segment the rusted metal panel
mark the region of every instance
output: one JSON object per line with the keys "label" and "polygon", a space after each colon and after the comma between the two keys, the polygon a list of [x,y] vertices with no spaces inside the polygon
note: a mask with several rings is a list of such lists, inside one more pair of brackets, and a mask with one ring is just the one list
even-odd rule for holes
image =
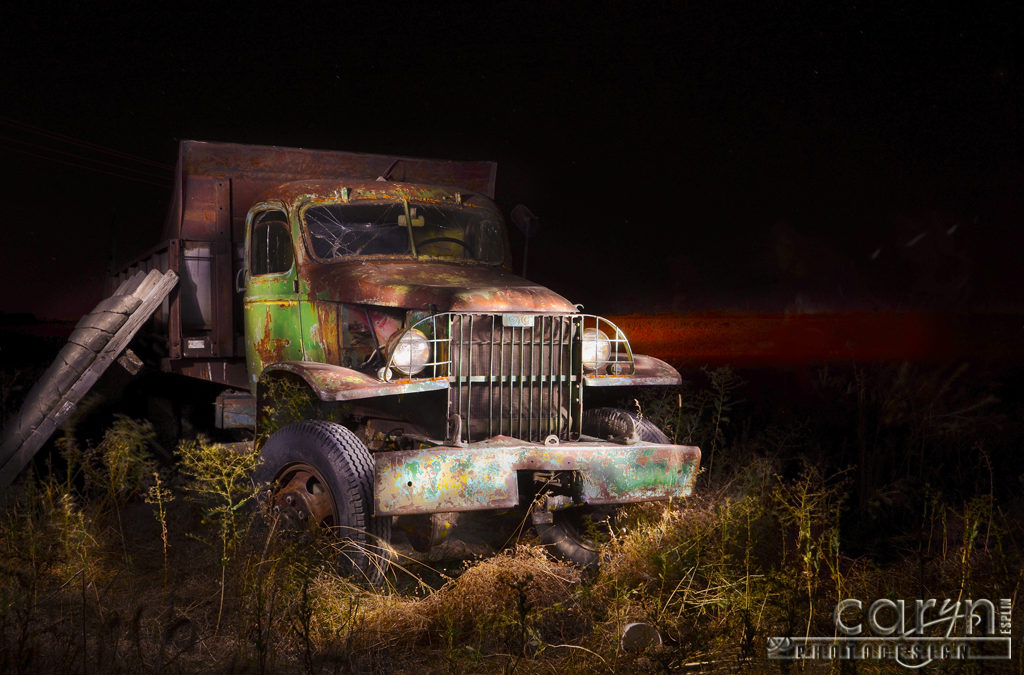
{"label": "rusted metal panel", "polygon": [[588,504],[606,504],[661,500],[690,494],[699,468],[701,450],[692,446],[646,444],[626,445],[587,442],[559,445],[528,444],[505,436],[462,447],[438,447],[413,451],[375,453],[375,514],[379,516],[424,513],[509,508],[519,504],[517,470],[568,470],[580,472],[583,481],[581,498]]}
{"label": "rusted metal panel", "polygon": [[605,373],[585,373],[583,378],[586,385],[591,386],[636,386],[677,385],[681,384],[681,377],[677,370],[663,361],[654,357],[634,353],[634,373],[618,375]]}
{"label": "rusted metal panel", "polygon": [[230,215],[230,181],[226,178],[189,174],[183,176],[184,192],[183,196],[184,204],[180,228],[174,237],[188,240],[201,241],[227,241],[230,237]]}
{"label": "rusted metal panel", "polygon": [[217,396],[215,400],[215,427],[223,429],[234,429],[241,428],[254,429],[256,425],[256,401],[254,396],[248,392],[234,391],[226,391]]}
{"label": "rusted metal panel", "polygon": [[392,181],[459,187],[483,193],[493,198],[497,164],[487,161],[458,161],[339,151],[193,141],[187,140],[180,143],[179,167],[185,175],[220,176],[247,179],[269,179],[278,183],[303,179],[346,177],[371,181],[384,174]]}
{"label": "rusted metal panel", "polygon": [[204,142],[187,140],[180,143],[174,197],[165,233],[166,238],[179,238],[183,218],[193,218],[188,212],[186,177],[216,177],[231,180],[231,224],[233,241],[241,241],[245,215],[251,205],[257,202],[266,190],[286,182],[313,179],[346,179],[350,181],[373,181],[386,174],[391,181],[446,186],[477,192],[493,198],[497,167],[494,162],[439,160],[398,156],[281,147]]}
{"label": "rusted metal panel", "polygon": [[462,265],[453,263],[414,261],[380,261],[369,263],[363,261],[335,263],[331,265],[311,264],[302,272],[309,281],[311,293],[315,298],[340,302],[404,308],[434,308],[440,311],[477,312],[500,312],[507,311],[549,313],[560,312],[576,312],[576,307],[566,299],[553,291],[496,267]]}
{"label": "rusted metal panel", "polygon": [[247,376],[245,361],[238,359],[208,359],[204,360],[166,359],[162,364],[162,370],[198,379],[206,380],[240,389],[246,389],[250,388]]}
{"label": "rusted metal panel", "polygon": [[343,363],[344,348],[341,325],[341,317],[343,305],[335,303],[314,303],[313,307],[316,314],[316,332],[323,352],[324,362],[348,366],[352,363]]}
{"label": "rusted metal panel", "polygon": [[[203,319],[209,334],[206,346],[197,350],[185,346],[184,357],[233,356],[234,349],[233,286],[231,232],[231,185],[229,179],[196,175],[183,176],[184,196],[184,208],[178,237],[185,241],[185,262],[188,269],[178,270],[184,281],[179,292],[185,308],[202,306],[205,311]],[[198,249],[206,253],[200,258],[194,254]],[[202,272],[191,284],[184,282]]]}
{"label": "rusted metal panel", "polygon": [[187,358],[208,357],[231,357],[234,351],[234,321],[233,312],[230,180],[199,175],[181,176],[182,202],[181,222],[173,236],[183,241],[183,267],[174,268],[183,280],[178,292],[182,314],[182,326],[193,340],[183,342],[183,356]]}
{"label": "rusted metal panel", "polygon": [[440,390],[448,387],[448,377],[409,379],[400,379],[384,382],[374,377],[349,368],[323,363],[296,361],[285,361],[268,366],[263,372],[264,377],[277,373],[289,373],[300,376],[311,388],[321,401],[342,401]]}
{"label": "rusted metal panel", "polygon": [[306,205],[320,205],[329,203],[388,202],[407,201],[440,206],[457,204],[462,208],[484,215],[500,217],[500,212],[491,200],[492,196],[474,189],[467,185],[451,184],[421,184],[393,181],[364,181],[339,174],[323,180],[304,180],[299,176],[268,189],[263,193],[261,201],[280,201],[296,212]]}

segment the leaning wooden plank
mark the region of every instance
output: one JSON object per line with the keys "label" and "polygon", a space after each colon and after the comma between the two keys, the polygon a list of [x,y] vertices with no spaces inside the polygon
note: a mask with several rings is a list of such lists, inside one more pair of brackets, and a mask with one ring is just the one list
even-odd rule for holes
{"label": "leaning wooden plank", "polygon": [[139,271],[121,283],[115,291],[111,294],[112,296],[125,295],[131,295],[146,276],[145,272]]}
{"label": "leaning wooden plank", "polygon": [[125,323],[128,315],[119,313],[107,312],[93,312],[82,318],[76,326],[76,330],[80,328],[97,328],[106,332],[112,335]]}
{"label": "leaning wooden plank", "polygon": [[137,298],[141,301],[159,284],[164,275],[158,270],[152,269],[140,283],[138,287],[132,292],[132,296]]}
{"label": "leaning wooden plank", "polygon": [[78,378],[95,362],[96,352],[90,351],[76,344],[68,342],[62,349],[55,364],[58,368],[52,377],[57,390],[63,394],[67,392]]}
{"label": "leaning wooden plank", "polygon": [[113,295],[100,302],[92,311],[93,313],[101,311],[112,312],[117,312],[123,314],[129,314],[135,310],[141,302],[141,298],[137,297],[133,294],[122,294],[120,295]]}
{"label": "leaning wooden plank", "polygon": [[[31,389],[23,402],[18,415],[14,417],[4,430],[3,443],[6,444],[12,435],[22,440],[37,426],[48,413],[54,402],[60,399],[95,361],[96,350],[88,350],[70,341],[61,350],[53,362],[35,385]],[[107,335],[105,345],[113,335]]]}
{"label": "leaning wooden plank", "polygon": [[[99,312],[95,310],[81,320],[53,362],[29,392],[22,405],[20,412],[4,431],[3,443],[13,434],[21,438],[38,426],[56,400],[69,391],[71,387],[91,365],[127,319],[127,315],[113,312]],[[132,296],[114,296],[101,302],[99,306],[110,305],[110,300],[117,300],[119,306],[137,308],[141,302]]]}
{"label": "leaning wooden plank", "polygon": [[169,270],[156,281],[138,307],[98,353],[92,363],[70,387],[64,395],[54,399],[43,417],[25,437],[9,436],[0,447],[0,488],[10,485],[39,449],[59,426],[73,411],[80,400],[93,386],[107,368],[127,346],[130,341],[176,284],[178,275]]}
{"label": "leaning wooden plank", "polygon": [[107,344],[113,335],[113,333],[107,332],[94,327],[82,327],[74,330],[72,334],[68,337],[69,342],[79,345],[95,353],[102,351],[103,347]]}

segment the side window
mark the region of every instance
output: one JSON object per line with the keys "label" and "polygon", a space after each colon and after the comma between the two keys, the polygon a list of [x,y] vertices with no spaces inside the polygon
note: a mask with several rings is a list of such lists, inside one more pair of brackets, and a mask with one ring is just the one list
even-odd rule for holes
{"label": "side window", "polygon": [[261,212],[255,217],[252,228],[250,262],[250,271],[251,275],[274,274],[289,271],[293,262],[293,251],[287,219],[281,211],[272,210]]}

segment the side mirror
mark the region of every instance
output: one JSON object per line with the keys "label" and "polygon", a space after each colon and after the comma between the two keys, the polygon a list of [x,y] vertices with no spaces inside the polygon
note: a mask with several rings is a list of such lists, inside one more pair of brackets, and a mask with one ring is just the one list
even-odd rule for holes
{"label": "side mirror", "polygon": [[512,209],[510,216],[512,221],[517,227],[528,239],[536,235],[540,230],[540,222],[538,217],[531,212],[529,208],[521,203]]}
{"label": "side mirror", "polygon": [[539,233],[540,227],[540,223],[539,219],[529,208],[521,203],[513,208],[510,214],[511,220],[524,235],[523,269],[522,276],[526,278],[529,239]]}

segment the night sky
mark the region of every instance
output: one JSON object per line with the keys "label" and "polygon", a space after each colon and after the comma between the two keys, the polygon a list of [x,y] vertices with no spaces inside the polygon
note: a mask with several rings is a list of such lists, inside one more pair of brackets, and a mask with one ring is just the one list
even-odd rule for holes
{"label": "night sky", "polygon": [[733,309],[797,311],[888,308],[962,311],[1024,308],[1020,279],[1024,182],[1020,139],[1022,90],[1021,3],[902,9],[854,4],[712,3],[527,3],[281,5],[275,14],[247,5],[144,3],[118,9],[80,4],[27,3],[4,10],[0,147],[5,201],[1,310],[74,320],[98,300],[111,251],[121,260],[156,243],[167,205],[179,138],[498,161],[498,202],[506,212],[523,202],[541,218],[543,230],[530,243],[528,276],[597,312]]}

